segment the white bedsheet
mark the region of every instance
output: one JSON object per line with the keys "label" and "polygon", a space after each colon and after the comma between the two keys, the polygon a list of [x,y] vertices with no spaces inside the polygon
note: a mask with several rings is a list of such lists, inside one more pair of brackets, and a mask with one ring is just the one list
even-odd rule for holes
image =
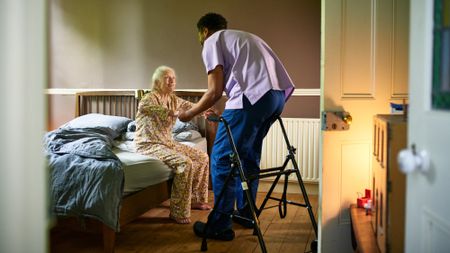
{"label": "white bedsheet", "polygon": [[[122,162],[125,177],[124,190],[124,195],[141,190],[148,186],[157,184],[166,181],[172,177],[173,173],[171,169],[159,160],[153,157],[139,154],[135,152],[135,149],[133,141],[118,141],[115,145],[114,152]],[[200,138],[187,142],[180,142],[180,143],[203,150],[205,152],[207,151],[206,138]]]}

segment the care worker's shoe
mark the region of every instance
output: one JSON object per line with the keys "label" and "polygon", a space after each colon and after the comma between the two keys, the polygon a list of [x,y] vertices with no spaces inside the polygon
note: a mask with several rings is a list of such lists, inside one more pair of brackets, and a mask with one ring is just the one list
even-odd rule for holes
{"label": "care worker's shoe", "polygon": [[[212,230],[208,228],[208,230],[206,233],[206,238],[225,241],[230,241],[234,239],[235,235],[234,231],[231,229],[227,229],[220,231],[212,231]],[[205,236],[205,232],[204,234],[206,223],[198,221],[194,223],[193,228],[195,234],[199,237],[204,238]]]}
{"label": "care worker's shoe", "polygon": [[232,218],[233,222],[237,223],[246,228],[254,228],[254,221],[250,218],[245,217],[238,212],[240,211],[234,210]]}

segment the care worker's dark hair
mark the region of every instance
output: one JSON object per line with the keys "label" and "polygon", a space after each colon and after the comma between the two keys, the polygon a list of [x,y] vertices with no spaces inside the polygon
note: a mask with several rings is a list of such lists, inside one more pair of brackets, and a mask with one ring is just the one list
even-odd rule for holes
{"label": "care worker's dark hair", "polygon": [[203,28],[207,28],[209,30],[214,31],[218,31],[223,29],[227,29],[227,21],[222,15],[215,13],[208,13],[201,17],[197,23],[197,27],[200,32]]}

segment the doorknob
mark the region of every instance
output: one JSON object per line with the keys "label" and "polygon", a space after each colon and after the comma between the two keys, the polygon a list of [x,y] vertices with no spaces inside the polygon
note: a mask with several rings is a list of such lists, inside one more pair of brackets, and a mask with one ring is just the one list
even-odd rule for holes
{"label": "doorknob", "polygon": [[348,112],[344,112],[343,115],[343,117],[342,118],[345,123],[349,125],[352,123],[352,117]]}
{"label": "doorknob", "polygon": [[322,113],[322,130],[333,131],[344,130],[348,130],[350,125],[352,122],[352,117],[349,112],[341,111],[325,111],[323,112]]}
{"label": "doorknob", "polygon": [[410,149],[404,149],[399,152],[397,156],[397,160],[398,162],[399,168],[402,172],[406,174],[414,171],[427,172],[430,167],[430,159],[427,150],[422,150],[419,152],[416,151],[415,143],[414,145],[413,143]]}

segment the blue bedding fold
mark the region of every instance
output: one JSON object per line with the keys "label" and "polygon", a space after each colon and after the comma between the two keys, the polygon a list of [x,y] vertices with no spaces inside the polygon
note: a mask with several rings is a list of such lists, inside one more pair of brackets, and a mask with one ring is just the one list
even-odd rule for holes
{"label": "blue bedding fold", "polygon": [[50,170],[51,200],[54,214],[58,216],[70,216],[95,218],[116,231],[120,230],[119,217],[121,199],[123,191],[124,175],[121,162],[112,151],[113,140],[101,129],[87,128],[76,128],[70,129],[60,128],[46,134],[44,140],[44,147],[48,158]]}

